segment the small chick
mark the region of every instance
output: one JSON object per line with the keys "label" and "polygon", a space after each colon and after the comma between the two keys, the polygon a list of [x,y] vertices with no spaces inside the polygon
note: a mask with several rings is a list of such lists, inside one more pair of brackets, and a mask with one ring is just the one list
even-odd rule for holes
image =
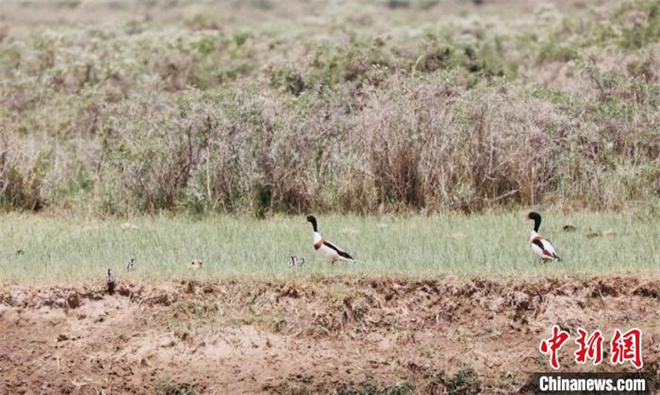
{"label": "small chick", "polygon": [[106,277],[107,292],[111,295],[114,293],[115,287],[116,284],[114,275],[112,274],[110,269],[109,268]]}
{"label": "small chick", "polygon": [[131,271],[135,270],[136,265],[136,261],[135,258],[131,258],[131,260],[127,262],[126,267],[126,271]]}
{"label": "small chick", "polygon": [[202,268],[203,264],[203,261],[197,259],[193,259],[189,264],[189,268],[197,270]]}
{"label": "small chick", "polygon": [[302,265],[303,267],[305,261],[304,258],[299,258],[295,256],[291,256],[288,263],[290,268],[291,267],[300,266],[302,269]]}

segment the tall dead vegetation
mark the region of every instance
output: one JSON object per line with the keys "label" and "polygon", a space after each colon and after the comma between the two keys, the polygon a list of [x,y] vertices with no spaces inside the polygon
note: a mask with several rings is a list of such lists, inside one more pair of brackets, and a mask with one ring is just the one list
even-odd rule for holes
{"label": "tall dead vegetation", "polygon": [[178,210],[197,212],[250,212],[261,218],[271,212],[298,213],[308,211],[360,212],[461,210],[468,212],[513,205],[555,204],[571,208],[620,209],[640,201],[655,202],[660,198],[660,88],[657,70],[660,60],[658,5],[642,1],[623,4],[605,20],[595,15],[579,24],[568,18],[543,39],[524,31],[486,36],[478,23],[463,30],[451,25],[417,38],[397,37],[387,40],[365,27],[342,40],[330,41],[313,36],[293,41],[274,32],[220,31],[205,19],[174,31],[149,30],[147,22],[126,32],[66,30],[37,32],[28,38],[7,37],[0,44],[2,155],[0,163],[0,202],[5,210],[84,207],[116,214]]}

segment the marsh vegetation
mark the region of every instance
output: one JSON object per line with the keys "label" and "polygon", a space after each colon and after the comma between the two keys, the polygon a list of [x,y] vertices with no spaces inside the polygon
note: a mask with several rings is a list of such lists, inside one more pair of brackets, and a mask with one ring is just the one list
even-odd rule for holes
{"label": "marsh vegetation", "polygon": [[[3,216],[0,281],[31,284],[72,283],[102,279],[102,274],[111,268],[119,281],[228,278],[241,277],[290,279],[297,278],[319,279],[326,276],[405,276],[414,278],[441,277],[446,275],[533,278],[562,275],[630,274],[637,275],[656,273],[660,264],[660,251],[656,242],[660,236],[660,230],[655,222],[644,218],[646,213],[641,212],[622,214],[555,214],[544,219],[541,232],[556,245],[562,261],[557,263],[539,263],[528,247],[530,223],[522,223],[520,214],[454,215],[423,217],[386,216],[382,217],[325,216],[320,224],[321,233],[356,257],[356,263],[331,265],[315,253],[312,244],[311,227],[296,217],[278,216],[265,221],[247,217],[214,217],[201,220],[177,217],[138,217],[130,220],[50,217],[13,214]],[[289,267],[290,256],[305,258],[304,267]],[[194,259],[204,261],[203,269],[191,270],[189,264]],[[137,259],[136,269],[126,273],[125,266],[132,257]],[[567,224],[576,225],[576,231],[567,232],[562,229]]]}
{"label": "marsh vegetation", "polygon": [[238,2],[60,2],[47,5],[25,2],[1,5],[6,16],[0,23],[0,203],[4,210],[60,209],[119,215],[168,211],[195,213],[245,213],[261,217],[274,213],[328,212],[368,214],[399,212],[483,211],[490,208],[548,204],[570,209],[619,210],[642,204],[657,205],[660,194],[660,44],[660,7],[655,1],[599,2],[538,2],[487,1],[481,6],[459,1],[363,1],[355,2],[258,1]]}

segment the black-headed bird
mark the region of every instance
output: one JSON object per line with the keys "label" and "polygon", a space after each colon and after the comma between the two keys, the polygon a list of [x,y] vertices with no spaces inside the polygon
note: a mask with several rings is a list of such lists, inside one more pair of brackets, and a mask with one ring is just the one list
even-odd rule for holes
{"label": "black-headed bird", "polygon": [[309,214],[305,222],[310,222],[313,227],[313,244],[314,248],[320,255],[334,263],[335,261],[354,262],[353,257],[335,245],[324,239],[318,231],[317,221],[315,217]]}
{"label": "black-headed bird", "polygon": [[526,220],[534,220],[534,227],[531,231],[530,236],[530,247],[533,253],[541,259],[545,261],[559,261],[560,259],[552,243],[548,240],[544,238],[538,233],[542,219],[539,213],[535,212],[531,212],[527,215]]}

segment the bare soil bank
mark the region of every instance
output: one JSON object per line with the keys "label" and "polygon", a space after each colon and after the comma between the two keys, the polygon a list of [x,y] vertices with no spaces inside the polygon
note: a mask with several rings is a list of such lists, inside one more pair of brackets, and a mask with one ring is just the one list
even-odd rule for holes
{"label": "bare soil bank", "polygon": [[[121,283],[113,296],[105,294],[103,285],[31,288],[6,285],[0,292],[0,393],[217,393],[342,393],[385,390],[400,393],[441,393],[448,390],[457,393],[524,393],[529,372],[549,370],[546,358],[537,351],[540,339],[548,336],[554,323],[574,334],[578,327],[603,330],[607,343],[614,329],[643,329],[644,370],[658,382],[660,361],[660,278],[607,277],[524,280],[449,279],[423,280],[376,278],[307,278],[290,281],[234,280],[172,282],[163,284]],[[563,371],[630,371],[630,364],[615,369],[606,362],[597,367],[579,366],[572,359],[573,343],[559,352]]]}

